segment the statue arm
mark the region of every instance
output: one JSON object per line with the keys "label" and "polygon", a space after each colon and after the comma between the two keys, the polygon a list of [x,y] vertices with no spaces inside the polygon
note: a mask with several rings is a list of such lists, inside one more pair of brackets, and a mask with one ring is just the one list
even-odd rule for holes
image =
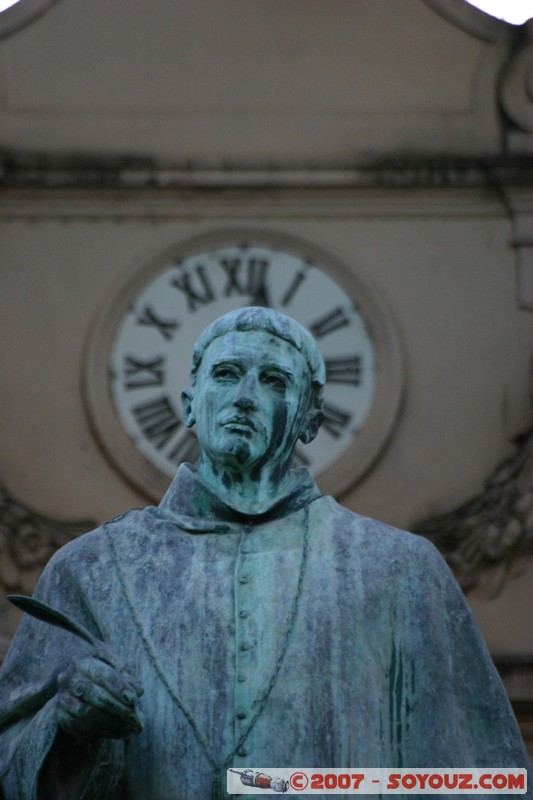
{"label": "statue arm", "polygon": [[[70,634],[25,615],[15,636],[3,667],[0,684],[0,780],[5,800],[45,800],[51,797],[58,800],[119,800],[125,742],[119,740],[94,737],[77,738],[64,733],[57,725],[57,677],[67,668],[73,657],[87,656],[86,645]],[[61,557],[53,559],[45,570],[34,595],[64,610],[98,634],[97,627],[82,597],[75,579]]]}
{"label": "statue arm", "polygon": [[[411,576],[411,585],[418,584],[418,599],[413,610],[413,621],[416,627],[412,637],[418,636],[418,643],[413,653],[419,681],[427,696],[421,708],[423,715],[432,718],[430,724],[439,729],[440,747],[449,751],[449,761],[458,765],[460,758],[465,762],[459,766],[529,767],[529,760],[508,697],[471,611],[462,592],[446,564],[434,546],[422,539],[421,543],[421,558]],[[440,697],[443,701],[442,713],[427,713],[434,699]],[[425,639],[426,663],[417,660],[417,653],[423,649]],[[439,725],[434,725],[434,719],[439,719]]]}
{"label": "statue arm", "polygon": [[34,715],[13,725],[3,733],[0,742],[2,757],[2,786],[5,800],[60,800],[114,800],[120,798],[120,768],[123,757],[121,741],[106,739],[75,739],[58,730],[56,715],[56,701],[53,697]]}

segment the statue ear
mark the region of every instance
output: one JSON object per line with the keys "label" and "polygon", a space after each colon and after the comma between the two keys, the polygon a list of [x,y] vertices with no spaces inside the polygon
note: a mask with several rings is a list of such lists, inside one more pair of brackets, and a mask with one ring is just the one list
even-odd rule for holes
{"label": "statue ear", "polygon": [[307,444],[314,440],[319,430],[323,420],[323,413],[321,409],[312,408],[308,412],[304,428],[299,438],[305,444]]}
{"label": "statue ear", "polygon": [[192,390],[183,391],[181,397],[183,406],[184,414],[184,420],[187,427],[189,428],[193,427],[196,421],[194,415],[192,406],[193,406],[194,395]]}

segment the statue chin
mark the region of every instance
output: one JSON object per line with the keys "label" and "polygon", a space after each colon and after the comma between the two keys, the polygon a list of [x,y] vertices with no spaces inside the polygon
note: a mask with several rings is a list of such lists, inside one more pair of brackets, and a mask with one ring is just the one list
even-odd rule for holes
{"label": "statue chin", "polygon": [[253,447],[251,442],[245,437],[236,437],[225,449],[223,453],[217,454],[216,458],[212,459],[212,463],[217,469],[217,473],[223,473],[229,470],[248,476],[254,481],[259,479],[264,467],[268,465],[264,473],[268,475],[281,477],[284,472],[288,472],[288,466],[290,459],[285,454],[282,458],[280,454]]}
{"label": "statue chin", "polygon": [[232,472],[249,472],[256,460],[249,442],[243,437],[235,437],[233,440],[225,442],[223,448],[216,452],[209,452],[208,459],[211,464],[211,469],[214,475],[227,474],[228,469]]}
{"label": "statue chin", "polygon": [[239,439],[232,453],[236,461],[239,466],[249,468],[251,464],[253,457],[249,442],[243,439]]}

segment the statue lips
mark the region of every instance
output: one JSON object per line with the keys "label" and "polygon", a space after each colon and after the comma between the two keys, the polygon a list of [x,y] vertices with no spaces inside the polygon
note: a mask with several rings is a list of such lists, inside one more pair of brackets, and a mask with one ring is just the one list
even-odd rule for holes
{"label": "statue lips", "polygon": [[257,425],[248,417],[238,415],[240,416],[234,416],[223,422],[221,427],[228,428],[234,432],[248,434],[251,432],[257,432]]}

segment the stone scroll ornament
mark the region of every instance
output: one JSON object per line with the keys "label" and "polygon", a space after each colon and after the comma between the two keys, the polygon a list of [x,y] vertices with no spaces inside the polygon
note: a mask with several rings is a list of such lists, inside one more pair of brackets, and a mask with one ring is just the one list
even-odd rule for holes
{"label": "stone scroll ornament", "polygon": [[412,530],[431,540],[438,548],[453,571],[465,593],[477,587],[490,596],[496,596],[502,588],[507,578],[519,572],[525,557],[533,553],[533,429],[515,439],[515,451],[497,467],[485,482],[482,492],[470,500],[449,512],[424,519],[412,525]]}
{"label": "stone scroll ornament", "polygon": [[503,72],[500,84],[500,102],[509,120],[518,130],[528,134],[533,134],[533,24],[531,20],[525,27],[526,31],[526,39],[511,57]]}
{"label": "stone scroll ornament", "polygon": [[6,486],[0,485],[0,663],[4,656],[18,620],[10,615],[9,603],[5,601],[5,594],[12,592],[31,593],[42,569],[56,550],[72,539],[94,528],[96,523],[90,520],[72,521],[57,520],[42,515],[13,497]]}
{"label": "stone scroll ornament", "polygon": [[[514,451],[496,467],[485,481],[482,491],[476,496],[450,511],[420,520],[411,526],[411,530],[429,539],[436,545],[454,573],[463,591],[467,592],[475,588],[492,598],[500,592],[508,578],[521,573],[525,565],[525,559],[533,553],[533,427],[514,438]],[[530,363],[529,374],[530,397],[533,405],[533,358]]]}

